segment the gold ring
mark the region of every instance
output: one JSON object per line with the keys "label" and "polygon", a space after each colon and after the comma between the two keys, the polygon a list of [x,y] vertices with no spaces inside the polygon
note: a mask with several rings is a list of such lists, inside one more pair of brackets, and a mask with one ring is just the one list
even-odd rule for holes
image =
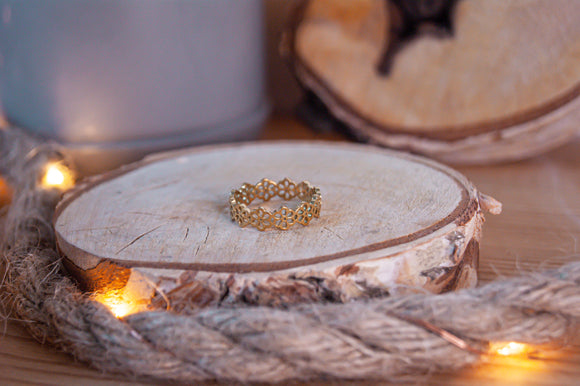
{"label": "gold ring", "polygon": [[[238,190],[232,190],[229,198],[230,212],[232,220],[238,223],[241,228],[250,225],[261,231],[271,228],[286,230],[296,223],[306,226],[314,217],[319,218],[321,207],[321,193],[319,188],[313,186],[307,181],[303,181],[297,184],[286,177],[277,183],[269,179],[265,178],[254,185],[245,182]],[[297,197],[302,201],[295,210],[285,206],[271,212],[262,207],[251,209],[247,206],[256,199],[260,199],[265,202],[276,196],[288,200]]]}

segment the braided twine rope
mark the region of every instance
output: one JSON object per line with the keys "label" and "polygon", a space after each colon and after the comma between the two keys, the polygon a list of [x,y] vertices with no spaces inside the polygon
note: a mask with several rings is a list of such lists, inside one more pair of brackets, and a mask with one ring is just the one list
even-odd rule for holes
{"label": "braided twine rope", "polygon": [[226,307],[211,307],[181,312],[152,310],[117,319],[102,305],[92,300],[64,273],[56,247],[51,218],[60,193],[39,188],[38,181],[43,165],[59,155],[55,148],[26,136],[16,129],[0,131],[0,173],[9,180],[16,192],[6,215],[2,252],[7,271],[2,292],[15,317],[24,321],[31,334],[41,342],[48,342],[102,371],[181,382],[205,380],[278,382],[290,379],[402,379],[407,376],[460,368],[478,361],[490,342],[514,341],[536,345],[564,343],[576,334],[580,315],[580,262],[572,263],[556,270],[541,272],[494,282],[479,288],[440,295],[417,295],[378,298],[345,304],[317,303],[275,308],[242,304]]}

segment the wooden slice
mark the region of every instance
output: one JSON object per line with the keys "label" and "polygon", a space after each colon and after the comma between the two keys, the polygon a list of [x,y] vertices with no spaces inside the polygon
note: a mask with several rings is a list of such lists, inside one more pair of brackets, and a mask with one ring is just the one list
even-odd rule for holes
{"label": "wooden slice", "polygon": [[[282,304],[310,300],[342,301],[381,294],[423,290],[438,292],[475,285],[480,233],[483,220],[481,205],[495,205],[492,199],[483,199],[462,175],[432,161],[401,153],[362,145],[295,142],[274,142],[251,144],[203,147],[154,157],[112,173],[97,177],[76,188],[58,205],[54,220],[58,244],[69,270],[89,290],[130,288],[134,297],[179,309],[220,302],[242,301],[263,304]],[[231,190],[245,182],[256,183],[265,177],[278,181],[286,177],[296,181],[308,180],[322,191],[322,213],[305,227],[297,223],[287,231],[271,230],[262,232],[252,227],[241,228],[230,219],[228,199]],[[273,205],[283,204],[273,199]]]}
{"label": "wooden slice", "polygon": [[[415,34],[400,43],[400,9],[424,1],[368,0],[304,0],[298,11],[287,41],[287,51],[299,80],[319,97],[335,117],[348,125],[359,137],[383,145],[411,150],[449,161],[480,163],[516,159],[536,154],[564,143],[577,133],[580,111],[580,2],[573,0],[440,0],[429,4],[450,4],[448,33],[427,22],[414,24]],[[387,73],[381,72],[381,66],[391,45],[396,46]],[[432,26],[436,33],[422,32],[423,24]]]}

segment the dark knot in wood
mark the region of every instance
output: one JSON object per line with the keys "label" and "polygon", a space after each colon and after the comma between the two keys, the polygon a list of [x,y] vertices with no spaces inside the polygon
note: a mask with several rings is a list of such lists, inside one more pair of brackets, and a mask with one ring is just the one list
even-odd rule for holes
{"label": "dark knot in wood", "polygon": [[449,37],[453,35],[453,24],[452,22],[455,5],[460,0],[385,0],[385,4],[390,18],[384,50],[377,68],[378,72],[383,75],[388,75],[391,69],[396,54],[403,49],[405,45],[421,34],[428,33],[440,37]]}

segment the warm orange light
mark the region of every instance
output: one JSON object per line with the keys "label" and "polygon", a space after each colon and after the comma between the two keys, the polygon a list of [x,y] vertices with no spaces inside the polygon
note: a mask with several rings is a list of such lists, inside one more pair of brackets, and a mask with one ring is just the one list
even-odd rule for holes
{"label": "warm orange light", "polygon": [[99,302],[106,306],[117,318],[120,318],[143,310],[143,306],[134,300],[129,296],[121,290],[117,291],[110,291],[105,293],[101,293],[95,294],[94,299]]}
{"label": "warm orange light", "polygon": [[525,344],[516,342],[497,342],[491,344],[489,350],[491,354],[506,356],[520,356],[528,354],[531,350],[529,346]]}
{"label": "warm orange light", "polygon": [[[490,351],[490,354],[482,358],[481,364],[466,371],[474,377],[487,380],[491,383],[505,385],[521,385],[534,383],[539,377],[546,376],[547,372],[548,362],[536,359],[531,359],[528,355],[522,354],[510,355],[500,354],[496,351]],[[497,347],[502,353],[515,352],[507,347],[510,343],[504,343]]]}
{"label": "warm orange light", "polygon": [[61,163],[54,162],[48,164],[45,169],[45,173],[42,180],[42,186],[46,188],[57,188],[61,190],[66,190],[74,186],[74,176],[71,170]]}
{"label": "warm orange light", "polygon": [[0,208],[10,203],[12,199],[13,191],[12,189],[4,179],[0,177]]}

